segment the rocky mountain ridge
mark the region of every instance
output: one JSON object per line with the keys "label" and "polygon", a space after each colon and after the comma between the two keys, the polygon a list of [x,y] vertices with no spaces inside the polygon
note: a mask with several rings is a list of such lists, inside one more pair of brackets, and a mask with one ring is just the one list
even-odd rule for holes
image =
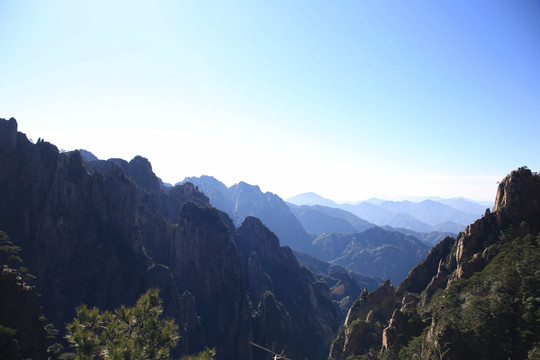
{"label": "rocky mountain ridge", "polygon": [[[255,215],[277,235],[290,239],[291,247],[295,250],[369,277],[377,277],[382,279],[391,278],[393,283],[397,284],[405,277],[410,269],[427,255],[430,247],[444,236],[441,232],[419,233],[404,229],[380,228],[345,210],[318,205],[310,206],[297,206],[283,202],[277,195],[262,192],[259,187],[240,182],[228,188],[218,180],[209,176],[202,176],[198,178],[188,178],[184,181],[191,181],[207,195],[212,204],[219,204],[234,219],[235,215],[240,221],[245,216]],[[335,283],[331,277],[319,277],[328,280],[328,284],[331,288]],[[414,238],[423,238],[423,242]],[[334,297],[334,301],[342,300]],[[297,217],[292,222],[291,217]],[[362,285],[358,284],[362,290]]]}
{"label": "rocky mountain ridge", "polygon": [[[192,182],[208,196],[211,203],[220,205],[237,222],[248,216],[256,216],[281,239],[288,239],[288,243],[294,250],[302,252],[359,273],[369,277],[391,278],[394,283],[401,281],[412,267],[428,253],[430,246],[425,244],[409,235],[377,227],[345,210],[322,206],[300,207],[285,203],[279,196],[269,193],[263,193],[259,187],[241,182],[228,188],[215,178],[207,176],[196,178],[186,178],[183,183]],[[304,225],[314,232],[325,232],[316,236],[305,231]],[[320,277],[328,280],[330,288],[334,284],[330,277]],[[336,251],[327,251],[332,248]]]}
{"label": "rocky mountain ridge", "polygon": [[[34,144],[18,131],[15,119],[6,120],[0,119],[0,228],[21,246],[28,267],[37,277],[36,284],[44,314],[60,331],[74,317],[76,305],[85,304],[111,310],[122,304],[130,305],[149,288],[158,288],[164,301],[164,316],[174,319],[179,326],[180,340],[173,356],[197,352],[208,346],[217,348],[217,359],[250,359],[259,358],[250,341],[276,350],[313,358],[327,350],[337,323],[337,315],[331,302],[329,287],[317,281],[309,271],[300,267],[289,249],[280,247],[276,237],[271,247],[263,247],[271,233],[259,221],[247,220],[245,232],[234,225],[228,215],[209,205],[208,199],[190,183],[168,188],[162,187],[146,158],[137,157],[129,162],[120,159],[84,161],[78,151],[62,153],[53,145],[41,140]],[[294,287],[288,288],[269,270],[286,272],[294,281]],[[283,337],[279,329],[292,321],[296,333],[310,336]],[[310,295],[291,301],[298,288]],[[242,253],[245,248],[250,249],[248,259],[252,259],[253,272]],[[277,327],[266,326],[268,320],[276,322]]]}
{"label": "rocky mountain ridge", "polygon": [[252,185],[242,182],[234,185],[229,188],[216,179],[210,176],[203,176],[199,177],[192,177],[184,179],[182,183],[192,183],[208,196],[212,205],[229,214],[237,226],[241,224],[244,219],[249,216],[254,216],[258,218],[270,229],[275,233],[283,244],[290,246],[298,250],[304,251],[309,249],[312,238],[305,230],[297,219],[291,212],[285,202],[278,196],[269,192],[263,193],[257,185]]}
{"label": "rocky mountain ridge", "polygon": [[350,307],[354,301],[361,293],[362,289],[374,290],[383,283],[382,279],[375,277],[370,277],[354,271],[348,270],[341,266],[331,264],[307,254],[295,251],[294,253],[299,263],[305,266],[314,274],[317,279],[326,283],[330,287],[332,300],[342,323]]}
{"label": "rocky mountain ridge", "polygon": [[386,283],[374,292],[364,292],[351,308],[343,327],[334,341],[330,355],[330,359],[345,359],[351,356],[361,359],[414,358],[427,359],[526,358],[537,358],[540,353],[537,319],[540,312],[540,290],[537,274],[540,263],[540,176],[526,168],[520,168],[507,176],[499,185],[493,213],[488,209],[483,217],[467,227],[456,239],[448,237],[435,246],[424,261],[415,267],[397,289]]}

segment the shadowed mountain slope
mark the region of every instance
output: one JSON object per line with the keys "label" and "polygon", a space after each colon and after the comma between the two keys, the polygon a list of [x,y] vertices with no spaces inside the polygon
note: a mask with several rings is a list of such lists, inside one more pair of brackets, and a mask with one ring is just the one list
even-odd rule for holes
{"label": "shadowed mountain slope", "polygon": [[243,181],[228,188],[222,183],[210,176],[203,176],[201,177],[193,177],[184,179],[183,183],[190,182],[199,188],[202,192],[208,196],[212,205],[224,211],[230,215],[236,226],[240,225],[246,217],[253,216],[258,218],[271,230],[277,235],[283,245],[288,245],[295,249],[303,251],[309,251],[312,236],[307,233],[298,220],[291,212],[286,203],[278,196],[269,192],[263,193],[258,186],[250,185]]}
{"label": "shadowed mountain slope", "polygon": [[237,231],[236,240],[238,251],[246,276],[246,282],[251,300],[258,305],[257,317],[254,329],[254,341],[279,353],[284,349],[290,358],[309,358],[320,359],[326,356],[330,341],[338,326],[337,316],[332,304],[327,284],[317,281],[308,269],[299,265],[290,247],[280,247],[278,238],[255,217],[247,217]]}
{"label": "shadowed mountain slope", "polygon": [[351,270],[348,270],[341,266],[337,265],[333,265],[307,254],[295,251],[294,253],[299,263],[307,267],[312,272],[318,280],[322,281],[330,287],[331,293],[331,298],[335,308],[340,316],[340,320],[343,321],[349,309],[353,302],[360,294],[363,289],[374,290],[383,283],[382,279],[375,277],[370,277]]}
{"label": "shadowed mountain slope", "polygon": [[[83,161],[80,152],[60,153],[54,145],[40,140],[35,145],[17,130],[16,120],[0,120],[0,226],[22,249],[22,254],[31,273],[37,276],[36,286],[45,315],[61,332],[74,315],[76,307],[83,303],[111,311],[123,304],[130,306],[149,288],[158,288],[164,301],[164,315],[179,324],[180,341],[172,356],[201,351],[206,346],[217,348],[217,359],[260,359],[248,342],[263,338],[265,343],[303,357],[326,352],[337,322],[328,287],[315,281],[308,269],[299,267],[289,249],[294,265],[283,261],[269,261],[265,277],[275,287],[268,288],[260,300],[250,289],[246,280],[253,273],[245,271],[245,257],[240,253],[239,236],[231,219],[224,213],[209,205],[209,200],[190,183],[164,189],[146,159],[139,156],[128,162],[120,159]],[[277,245],[266,248],[260,245],[268,242],[268,230],[249,232],[250,255],[264,259],[279,259],[285,251]],[[286,325],[288,318],[295,318],[295,332],[310,336],[283,339],[279,332],[267,330],[265,319]],[[281,292],[281,273],[295,280],[291,293]],[[296,290],[309,294],[308,300],[289,301]],[[258,247],[268,252],[259,255]]]}
{"label": "shadowed mountain slope", "polygon": [[[300,251],[334,264],[370,277],[391,278],[394,283],[401,281],[412,267],[428,253],[430,247],[409,235],[381,229],[373,230],[374,225],[344,210],[320,206],[302,206],[288,205],[276,195],[269,193],[262,193],[259,188],[242,182],[229,188],[214,178],[207,176],[197,178],[185,178],[184,183],[190,182],[194,184],[206,194],[211,194],[224,209],[229,209],[229,214],[237,224],[247,216],[257,216],[271,230],[275,233],[283,244],[291,246],[295,250]],[[304,231],[304,224],[311,232],[321,234],[315,239]]]}

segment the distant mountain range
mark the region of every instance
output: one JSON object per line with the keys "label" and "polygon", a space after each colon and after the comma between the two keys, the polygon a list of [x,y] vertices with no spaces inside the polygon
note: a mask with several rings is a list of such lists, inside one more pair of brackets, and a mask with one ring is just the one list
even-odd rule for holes
{"label": "distant mountain range", "polygon": [[[228,187],[215,178],[208,176],[186,178],[179,184],[192,183],[208,197],[212,205],[226,212],[238,226],[248,216],[258,217],[265,225],[277,235],[282,244],[325,261],[332,265],[339,265],[370,277],[389,278],[394,282],[401,281],[412,267],[428,253],[433,241],[442,239],[447,234],[413,235],[410,229],[398,230],[389,227],[383,229],[343,209],[319,205],[307,206],[309,205],[297,206],[285,203],[279,196],[271,193],[263,193],[259,187],[242,182]],[[332,288],[336,283],[333,279],[326,282]],[[424,243],[419,238],[425,239]],[[328,200],[328,204],[334,203]]]}
{"label": "distant mountain range", "polygon": [[414,267],[404,281],[396,289],[387,282],[373,292],[364,291],[350,308],[344,326],[340,328],[332,346],[329,360],[360,359],[540,359],[540,335],[538,324],[540,309],[540,283],[538,272],[540,265],[540,175],[523,167],[512,172],[499,183],[493,212],[488,211],[455,239],[447,238],[438,243],[424,260]]}
{"label": "distant mountain range", "polygon": [[[362,202],[350,203],[337,203],[314,193],[309,192],[287,199],[288,203],[298,206],[323,206],[335,208],[347,211],[364,220],[379,226],[391,226],[395,228],[402,228],[419,232],[430,232],[435,231],[457,233],[464,230],[466,225],[481,217],[485,212],[487,206],[462,198],[446,199],[436,198],[438,200],[426,199],[416,203],[408,200],[400,201],[387,201],[379,199],[370,199]],[[306,213],[307,208],[303,207]]]}
{"label": "distant mountain range", "polygon": [[308,233],[318,235],[324,233],[351,233],[364,231],[376,225],[365,220],[347,211],[341,209],[319,205],[305,205],[299,206],[288,203],[290,210],[298,219]]}
{"label": "distant mountain range", "polygon": [[[360,205],[370,209],[373,214],[399,223],[418,222],[434,229],[456,223],[480,210],[464,199],[423,199],[417,202],[372,200],[355,204],[288,204],[275,194],[262,192],[259,187],[243,183],[228,187],[212,177],[193,178],[174,186],[162,183],[146,158],[100,160],[87,151],[60,152],[54,145],[39,139],[35,144],[17,130],[17,121],[0,119],[0,359],[57,359],[78,357],[67,348],[66,325],[77,315],[81,341],[95,344],[94,330],[104,334],[107,347],[115,341],[116,325],[106,326],[91,319],[75,313],[82,303],[108,311],[132,304],[149,289],[158,289],[164,317],[176,321],[179,341],[170,351],[173,359],[214,347],[217,360],[235,359],[248,360],[268,358],[263,347],[292,359],[459,359],[537,359],[540,355],[538,317],[540,313],[540,176],[523,166],[500,181],[493,212],[488,210],[454,239],[443,232],[421,232],[404,227],[377,226],[375,222],[358,215]],[[155,323],[141,328],[155,330]],[[397,288],[390,284],[403,280]],[[125,354],[125,346],[116,349]]]}
{"label": "distant mountain range", "polygon": [[320,235],[313,241],[314,247],[314,256],[318,257],[335,265],[339,265],[365,275],[389,279],[396,284],[403,280],[407,275],[410,269],[427,255],[431,247],[413,236],[396,231],[391,231],[378,227],[373,227],[361,233],[343,234],[333,233]]}

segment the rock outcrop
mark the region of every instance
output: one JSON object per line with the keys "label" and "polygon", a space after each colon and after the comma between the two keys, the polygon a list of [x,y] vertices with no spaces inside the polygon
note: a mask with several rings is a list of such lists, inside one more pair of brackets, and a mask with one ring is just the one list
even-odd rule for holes
{"label": "rock outcrop", "polygon": [[310,271],[299,265],[290,247],[280,247],[278,238],[255,217],[247,217],[238,229],[236,240],[239,254],[246,276],[246,280],[251,300],[257,307],[254,340],[261,345],[269,347],[279,354],[283,349],[289,358],[324,358],[328,350],[331,339],[338,326],[337,315],[331,301],[329,288],[323,282],[318,282]]}
{"label": "rock outcrop", "polygon": [[[188,322],[173,276],[169,269],[156,263],[147,255],[140,226],[138,222],[138,187],[114,160],[104,163],[103,171],[90,172],[77,151],[61,154],[55,146],[41,140],[34,144],[29,141],[23,133],[17,133],[16,121],[12,119],[6,124],[6,120],[0,120],[0,136],[9,140],[0,144],[0,227],[23,248],[23,256],[30,271],[37,276],[36,288],[40,295],[44,313],[57,329],[62,330],[75,314],[75,308],[83,303],[105,309],[113,309],[123,304],[131,305],[148,287],[157,286],[161,288],[166,313],[180,323]],[[198,314],[192,313],[190,317],[196,318]]]}
{"label": "rock outcrop", "polygon": [[197,178],[186,178],[183,183],[190,182],[196,185],[203,192],[208,196],[212,205],[225,212],[232,218],[236,226],[240,226],[246,217],[251,216],[259,218],[269,229],[277,235],[283,245],[287,245],[296,250],[307,251],[311,248],[312,235],[309,235],[298,220],[293,214],[285,202],[278,196],[272,193],[268,192],[263,193],[258,186],[241,182],[228,188],[216,179],[208,176],[204,176]]}
{"label": "rock outcrop", "polygon": [[[76,307],[82,304],[112,310],[123,304],[130,306],[149,288],[159,288],[164,302],[164,315],[175,320],[179,327],[180,341],[172,356],[197,352],[208,346],[217,348],[217,359],[258,359],[250,342],[256,339],[264,339],[266,345],[284,346],[291,354],[302,356],[326,353],[337,324],[327,287],[315,281],[311,273],[298,265],[290,249],[279,248],[279,240],[256,220],[248,220],[244,230],[238,230],[226,214],[210,206],[208,198],[190,183],[166,188],[153,172],[149,161],[139,156],[128,162],[120,159],[98,160],[85,153],[85,161],[78,151],[62,153],[53,145],[41,140],[34,144],[18,131],[16,120],[0,120],[0,228],[22,247],[24,260],[31,273],[37,276],[36,287],[45,316],[62,332],[66,323],[72,320]],[[257,274],[269,277],[269,285],[255,279]],[[280,282],[282,277],[294,279],[290,288]],[[244,249],[249,249],[247,259]]]}
{"label": "rock outcrop", "polygon": [[[448,237],[432,249],[426,259],[413,268],[397,290],[390,290],[387,283],[373,293],[364,293],[351,308],[343,329],[333,342],[330,359],[346,359],[349,355],[388,358],[413,358],[428,359],[436,357],[447,360],[477,358],[523,358],[538,351],[539,335],[534,335],[536,327],[529,319],[535,311],[540,311],[538,281],[534,280],[540,254],[540,236],[535,240],[540,230],[540,176],[526,168],[520,168],[507,176],[499,185],[493,212],[487,210],[484,216],[470,225],[455,239]],[[379,314],[379,328],[366,318],[372,319],[374,314]],[[512,308],[504,305],[507,298],[513,302]],[[375,302],[368,300],[376,296],[381,297]],[[489,339],[497,343],[488,344]]]}
{"label": "rock outcrop", "polygon": [[355,354],[365,354],[373,347],[381,343],[382,339],[383,324],[385,320],[389,319],[400,302],[399,296],[397,296],[395,288],[391,285],[389,280],[372,292],[365,290],[349,309],[344,325],[340,330],[332,345],[329,356],[333,359],[346,359]]}

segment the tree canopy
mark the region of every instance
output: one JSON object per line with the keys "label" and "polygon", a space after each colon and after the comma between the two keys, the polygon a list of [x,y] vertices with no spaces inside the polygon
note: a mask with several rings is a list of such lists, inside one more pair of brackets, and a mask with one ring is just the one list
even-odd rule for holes
{"label": "tree canopy", "polygon": [[157,289],[151,289],[141,296],[134,307],[128,308],[123,305],[113,312],[107,311],[100,311],[97,307],[90,308],[85,305],[80,306],[73,321],[67,325],[67,333],[66,338],[75,352],[75,359],[85,360],[90,359],[165,359],[169,358],[170,349],[177,345],[179,336],[177,331],[178,327],[173,320],[166,320],[161,318],[162,311],[162,302]]}

